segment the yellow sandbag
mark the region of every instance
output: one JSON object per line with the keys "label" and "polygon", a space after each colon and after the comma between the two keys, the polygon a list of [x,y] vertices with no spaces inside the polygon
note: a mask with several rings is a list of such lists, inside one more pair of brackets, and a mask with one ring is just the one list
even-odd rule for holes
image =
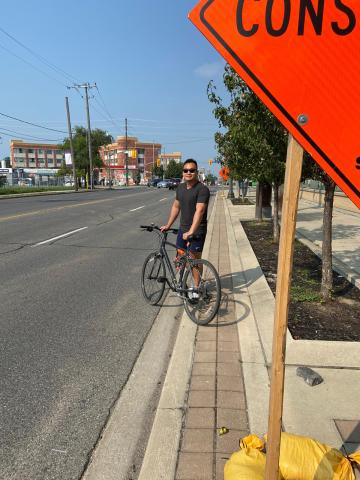
{"label": "yellow sandbag", "polygon": [[258,450],[250,448],[244,448],[232,455],[225,465],[224,470],[224,480],[264,480],[266,459],[265,454]]}
{"label": "yellow sandbag", "polygon": [[285,433],[281,433],[280,461],[279,462],[280,472],[284,480],[354,480],[355,476],[351,464],[350,460],[360,464],[360,452],[352,455],[347,458],[338,450],[309,438]]}
{"label": "yellow sandbag", "polygon": [[254,435],[243,438],[240,442],[240,450],[232,455],[225,465],[224,470],[224,480],[264,480],[266,460],[265,454],[260,450],[264,450],[264,442],[258,437]]}

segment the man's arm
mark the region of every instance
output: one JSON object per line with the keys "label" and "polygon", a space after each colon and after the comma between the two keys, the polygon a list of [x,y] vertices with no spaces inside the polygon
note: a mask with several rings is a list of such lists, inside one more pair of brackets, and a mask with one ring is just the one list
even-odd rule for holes
{"label": "man's arm", "polygon": [[204,214],[206,210],[207,204],[203,203],[197,203],[196,206],[196,211],[195,211],[192,224],[188,232],[183,233],[183,239],[187,241],[187,238],[195,233],[199,227],[202,220]]}
{"label": "man's arm", "polygon": [[167,224],[161,227],[161,231],[165,231],[171,228],[172,225],[175,221],[179,214],[180,210],[180,204],[178,200],[175,200],[173,204],[171,209],[169,218]]}

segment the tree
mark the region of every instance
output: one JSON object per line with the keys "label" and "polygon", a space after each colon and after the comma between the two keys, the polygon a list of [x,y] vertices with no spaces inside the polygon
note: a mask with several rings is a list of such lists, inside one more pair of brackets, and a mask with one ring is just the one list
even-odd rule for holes
{"label": "tree", "polygon": [[159,166],[155,165],[154,165],[152,169],[152,174],[154,177],[163,178],[164,174],[164,169],[162,165]]}
{"label": "tree", "polygon": [[[88,149],[87,140],[87,130],[81,126],[74,126],[73,142],[76,168],[84,175],[86,171],[90,176],[90,170]],[[113,142],[113,137],[103,130],[99,129],[95,129],[91,131],[92,157],[93,168],[101,168],[103,164],[99,154],[99,148],[102,146]],[[64,138],[63,145],[64,150],[70,150],[70,143],[69,138]]]}
{"label": "tree", "polygon": [[181,162],[177,162],[174,160],[170,160],[166,168],[165,173],[165,178],[182,178],[183,163]]}
{"label": "tree", "polygon": [[[230,96],[229,106],[225,106],[222,100],[216,93],[216,88],[211,81],[208,86],[208,100],[215,105],[213,112],[215,117],[219,122],[219,127],[224,128],[225,132],[216,132],[215,137],[219,154],[219,160],[229,167],[231,177],[237,180],[243,180],[247,178],[251,178],[258,181],[260,185],[268,183],[272,184],[274,189],[274,198],[273,233],[274,241],[278,242],[279,238],[278,203],[278,190],[284,178],[287,142],[287,131],[229,65],[226,65],[223,77],[224,84]],[[260,199],[262,191],[260,188]],[[262,205],[259,211],[262,212]]]}
{"label": "tree", "polygon": [[65,162],[62,162],[61,168],[58,171],[56,175],[56,176],[61,177],[73,174],[72,167],[66,165]]}
{"label": "tree", "polygon": [[317,165],[310,155],[306,153],[305,155],[304,168],[304,174],[306,178],[310,178],[322,182],[325,190],[324,199],[323,222],[322,262],[321,295],[323,301],[328,301],[331,299],[333,287],[333,274],[332,251],[332,227],[333,211],[334,197],[336,185],[334,181]]}
{"label": "tree", "polygon": [[205,180],[208,185],[215,185],[216,181],[217,181],[217,177],[210,173],[209,173],[205,176]]}

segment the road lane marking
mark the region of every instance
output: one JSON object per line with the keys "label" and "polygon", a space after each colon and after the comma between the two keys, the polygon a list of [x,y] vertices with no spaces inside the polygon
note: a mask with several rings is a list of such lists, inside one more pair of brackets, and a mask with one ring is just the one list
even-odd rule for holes
{"label": "road lane marking", "polygon": [[145,208],[145,206],[141,206],[139,207],[138,207],[134,209],[130,210],[130,212],[133,212],[143,208]]}
{"label": "road lane marking", "polygon": [[32,245],[32,248],[57,240],[61,238],[64,238],[74,234],[75,233],[79,232],[88,228],[89,227],[84,227],[77,229],[63,234],[49,239],[38,243],[34,245]]}
{"label": "road lane marking", "polygon": [[161,202],[165,200],[167,200],[168,197],[165,197],[162,199],[158,201]]}
{"label": "road lane marking", "polygon": [[[51,212],[60,211],[64,209],[80,207],[90,205],[102,203],[107,202],[112,202],[116,199],[112,198],[106,198],[108,199],[95,200],[79,203],[57,207],[50,208],[13,215],[5,217],[0,217],[0,222],[7,221],[24,217],[32,216],[33,215],[46,214]],[[128,198],[132,195],[128,195],[121,197],[117,197],[116,200],[119,199]],[[147,193],[146,189],[145,191],[139,193]]]}

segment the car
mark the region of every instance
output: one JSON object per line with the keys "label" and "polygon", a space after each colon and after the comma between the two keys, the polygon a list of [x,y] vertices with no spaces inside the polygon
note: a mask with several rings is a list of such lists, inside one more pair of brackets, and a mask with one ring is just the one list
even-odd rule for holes
{"label": "car", "polygon": [[159,178],[156,178],[154,179],[149,180],[147,184],[149,188],[150,187],[156,187],[159,182],[163,180]]}
{"label": "car", "polygon": [[170,179],[166,179],[159,181],[157,184],[157,188],[168,188],[170,181]]}
{"label": "car", "polygon": [[29,178],[22,178],[18,180],[18,186],[22,186],[31,187],[33,184],[31,179]]}
{"label": "car", "polygon": [[169,190],[175,190],[181,182],[183,180],[180,178],[172,178],[169,183],[168,186]]}

